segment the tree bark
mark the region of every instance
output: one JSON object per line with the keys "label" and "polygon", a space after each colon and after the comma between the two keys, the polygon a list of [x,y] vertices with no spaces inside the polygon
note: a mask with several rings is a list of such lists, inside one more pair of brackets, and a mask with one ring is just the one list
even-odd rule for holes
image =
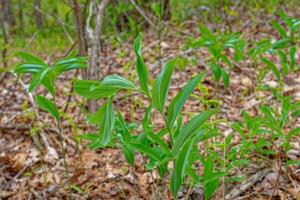
{"label": "tree bark", "polygon": [[[0,24],[2,31],[4,47],[1,53],[3,66],[5,69],[7,66],[7,47],[9,43],[8,38],[8,33],[6,29],[6,27],[4,23],[4,18],[3,20],[4,16],[3,15],[1,15],[5,13],[0,14]],[[1,77],[0,82],[0,83],[6,78],[7,74],[7,73],[8,72],[4,73],[3,77]]]}
{"label": "tree bark", "polygon": [[41,11],[40,13],[41,7],[41,0],[35,0],[34,2],[34,6],[35,10],[34,8],[35,17],[36,27],[39,29],[43,27],[43,17]]}
{"label": "tree bark", "polygon": [[[77,0],[73,0],[72,3],[72,8],[75,20],[77,36],[77,42],[78,46],[79,56],[86,56],[87,52],[87,47],[84,35],[84,21],[81,16],[81,13],[79,4]],[[87,69],[83,69],[81,72],[83,78],[87,78]]]}
{"label": "tree bark", "polygon": [[170,19],[171,15],[170,0],[164,0],[163,3],[163,20],[165,20],[165,21]]}
{"label": "tree bark", "polygon": [[76,27],[77,33],[78,44],[78,48],[80,56],[82,56],[86,55],[86,47],[84,39],[84,30],[83,23],[84,25],[82,18],[81,19],[81,14],[80,7],[77,0],[73,0],[73,11],[75,18]]}
{"label": "tree bark", "polygon": [[11,4],[11,0],[3,0],[2,4],[3,12],[4,16],[3,14],[3,20],[7,22],[11,25],[14,25],[15,22],[12,10]]}
{"label": "tree bark", "polygon": [[1,5],[2,8],[1,11],[3,13],[2,17],[3,23],[6,29],[7,33],[11,32],[10,31],[10,29],[13,25],[14,27],[15,22],[13,13],[11,5],[11,0],[2,0]]}
{"label": "tree bark", "polygon": [[[97,5],[95,4],[96,7],[95,11],[96,9],[95,25],[94,29],[91,34],[91,39],[90,37],[91,45],[89,51],[89,57],[90,55],[89,64],[89,69],[88,78],[94,80],[99,79],[100,77],[100,49],[101,51],[100,37],[102,30],[103,19],[105,8],[109,1],[110,0],[102,0],[101,4]],[[94,3],[96,3],[95,0]]]}
{"label": "tree bark", "polygon": [[[90,4],[90,12],[87,21],[86,25],[87,25],[86,29],[88,41],[89,66],[88,71],[88,79],[93,80],[99,80],[100,78],[100,60],[101,58],[100,53],[101,49],[100,38],[102,30],[103,20],[104,15],[105,11],[105,8],[109,2],[109,0],[102,0],[100,4],[97,4],[96,0],[92,0]],[[95,101],[89,101],[89,111],[93,113],[96,111],[96,105]],[[91,24],[90,21],[92,16],[94,15],[94,11],[95,11],[94,24],[94,28],[91,28]]]}

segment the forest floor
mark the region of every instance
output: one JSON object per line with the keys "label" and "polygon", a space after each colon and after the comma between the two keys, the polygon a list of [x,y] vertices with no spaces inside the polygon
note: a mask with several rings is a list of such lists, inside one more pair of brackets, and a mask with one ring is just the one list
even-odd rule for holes
{"label": "forest floor", "polygon": [[[16,82],[16,77],[10,73],[0,85],[0,199],[65,199],[68,190],[64,173],[63,161],[59,143],[58,132],[49,116],[42,112],[35,119],[31,98],[20,83]],[[143,167],[144,158],[140,155],[136,155],[136,163],[134,167],[129,167],[120,148],[110,148],[95,150],[88,149],[85,140],[79,144],[75,142],[76,135],[94,130],[85,123],[86,113],[85,101],[74,93],[66,109],[68,96],[72,94],[71,83],[75,73],[70,73],[58,81],[58,101],[61,109],[66,111],[63,124],[63,132],[65,137],[72,195],[76,199],[156,199],[154,191],[161,187],[156,173],[151,173]],[[235,172],[246,177],[244,181],[221,185],[213,199],[269,199],[272,195],[274,199],[300,199],[300,167],[291,166],[287,173],[281,173],[276,159],[256,162],[253,157],[253,163]],[[214,92],[214,87],[210,73],[206,78],[203,85],[208,88],[209,94],[208,99],[215,99],[221,102],[221,112],[218,117],[229,122],[234,122],[242,119],[241,111],[246,110],[252,116],[256,115],[260,104],[274,101],[272,95],[268,92],[257,90],[256,85],[256,78],[260,69],[253,67],[251,62],[246,60],[235,66],[230,78],[230,86],[226,89],[220,87],[219,92]],[[183,25],[180,29],[170,26],[162,39],[162,63],[169,59],[179,56],[194,59],[198,62],[176,70],[172,83],[171,96],[176,94],[187,80],[193,75],[204,71],[208,53],[204,50],[194,50],[182,48],[187,38],[191,36],[199,36],[195,22],[191,20]],[[106,43],[103,47],[101,61],[101,76],[116,73],[135,81],[135,73],[134,68],[135,62],[132,44],[126,43],[115,46]],[[233,31],[242,30],[243,37],[248,40],[257,41],[263,37],[276,35],[266,21],[270,19],[266,16],[255,16],[255,24],[250,16],[245,15],[237,22],[231,22]],[[138,96],[131,95],[118,97],[114,104],[124,115],[126,120],[133,122],[139,122],[147,104]],[[143,55],[153,78],[161,69],[158,59],[157,33],[144,33],[143,45],[144,49]],[[285,81],[286,85],[283,91],[287,94],[293,96],[296,100],[300,100],[300,72],[288,76]],[[184,199],[187,195],[192,199],[201,199],[203,191],[200,187],[192,190],[183,187],[180,192],[179,199]],[[192,97],[183,110],[188,115],[203,109],[200,100]],[[293,141],[293,150],[289,156],[296,160],[300,159],[300,136]],[[234,131],[225,123],[220,125],[221,133],[225,136]],[[46,147],[44,141],[35,140],[38,132],[44,133],[49,143]],[[275,78],[269,74],[263,81],[270,84],[276,84]],[[165,199],[171,199],[170,192],[166,189],[161,192]],[[153,116],[157,123],[163,123],[159,117]],[[235,136],[236,144],[240,137]],[[41,90],[37,92],[42,94],[46,91]],[[62,53],[53,57],[62,57]],[[226,137],[220,137],[221,142]],[[211,29],[218,28],[211,25]],[[299,118],[296,123],[300,122]]]}

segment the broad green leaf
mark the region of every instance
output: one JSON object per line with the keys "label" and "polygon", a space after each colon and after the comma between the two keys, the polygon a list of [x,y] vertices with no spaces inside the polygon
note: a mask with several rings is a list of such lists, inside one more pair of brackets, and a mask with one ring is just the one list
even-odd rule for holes
{"label": "broad green leaf", "polygon": [[66,57],[68,58],[64,58],[54,63],[54,66],[66,66],[78,63],[79,64],[87,64],[87,58],[85,57]]}
{"label": "broad green leaf", "polygon": [[214,162],[211,157],[208,157],[206,161],[203,163],[204,167],[203,177],[204,183],[204,194],[205,200],[207,200],[211,198],[211,197],[217,189],[222,177],[226,175],[225,174],[224,172],[215,172],[214,169]]}
{"label": "broad green leaf", "polygon": [[161,129],[156,135],[159,135],[157,136],[162,137],[166,135],[167,133],[168,135],[168,128],[164,127],[166,128]]}
{"label": "broad green leaf", "polygon": [[108,104],[106,109],[104,122],[103,122],[101,130],[100,128],[100,132],[102,135],[102,140],[105,147],[108,144],[111,137],[111,132],[112,132],[115,121],[115,115],[112,103],[112,100],[110,100]]}
{"label": "broad green leaf", "polygon": [[95,140],[91,141],[92,142],[88,144],[88,147],[91,149],[97,149],[105,147],[104,146],[102,141],[100,137],[99,138],[99,134],[96,135],[98,136]]}
{"label": "broad green leaf", "polygon": [[291,116],[295,118],[300,116],[300,109],[298,109],[296,110],[291,113]]}
{"label": "broad green leaf", "polygon": [[296,47],[294,46],[293,45],[290,49],[290,70],[292,70],[293,71],[295,67],[295,63],[296,59],[295,57],[296,53]]}
{"label": "broad green leaf", "polygon": [[171,128],[173,128],[174,123],[178,115],[181,111],[185,103],[194,89],[196,87],[200,80],[202,80],[205,75],[207,75],[204,73],[202,73],[196,76],[188,82],[185,86],[175,97],[170,104],[168,110],[168,117],[167,115],[168,126]]}
{"label": "broad green leaf", "polygon": [[186,142],[182,149],[176,157],[174,164],[174,168],[172,172],[170,183],[170,189],[174,198],[175,200],[177,196],[177,194],[182,184],[183,179],[185,175],[185,173],[190,155],[194,142],[194,140],[190,140]]}
{"label": "broad green leaf", "polygon": [[265,40],[258,42],[256,47],[251,50],[251,53],[250,53],[252,57],[260,54],[263,53],[272,48],[272,44],[270,40]]}
{"label": "broad green leaf", "polygon": [[147,109],[144,117],[142,121],[142,127],[145,131],[150,129],[151,127],[151,119],[152,105],[150,105]]}
{"label": "broad green leaf", "polygon": [[224,86],[226,89],[229,85],[229,80],[230,82],[229,75],[225,70],[222,70],[222,77],[224,85]]}
{"label": "broad green leaf", "polygon": [[[31,92],[39,86],[42,82],[47,74],[51,69],[52,68],[47,67],[49,68],[46,68],[37,73],[32,76],[32,79],[29,86],[28,91]],[[45,80],[44,82],[48,80],[50,79]]]}
{"label": "broad green leaf", "polygon": [[33,91],[41,82],[47,90],[53,95],[55,94],[55,90],[52,79],[49,75],[48,70],[50,70],[50,67],[47,65],[43,63],[41,64],[29,63],[25,63],[23,64],[17,65],[14,70],[14,72],[18,74],[29,73],[33,75],[33,77],[31,83],[30,90],[28,91]]}
{"label": "broad green leaf", "polygon": [[120,90],[125,89],[130,90],[134,90],[135,88],[134,84],[118,75],[113,74],[108,76],[104,78],[102,82],[84,80],[86,81],[77,81],[74,86],[75,90],[78,94],[87,98],[101,98],[108,97],[114,94]]}
{"label": "broad green leaf", "polygon": [[241,47],[237,48],[236,47],[234,54],[234,61],[237,62],[238,62],[243,59],[244,55],[243,48],[239,48]]}
{"label": "broad green leaf", "polygon": [[287,35],[285,30],[277,21],[273,21],[272,26],[273,24],[273,26],[278,32],[282,38],[286,37]]}
{"label": "broad green leaf", "polygon": [[300,132],[300,127],[297,127],[293,129],[294,130],[289,131],[287,135],[289,139],[290,138],[291,138],[299,134]]}
{"label": "broad green leaf", "polygon": [[218,57],[222,60],[220,61],[224,61],[224,63],[225,63],[230,67],[232,67],[232,64],[229,58],[225,55],[222,54]]}
{"label": "broad green leaf", "polygon": [[176,59],[169,61],[165,66],[162,71],[159,75],[155,81],[154,87],[152,93],[152,99],[154,107],[156,108],[162,113],[164,109],[165,102],[167,98],[168,91],[171,80],[172,75],[174,71],[176,64]]}
{"label": "broad green leaf", "polygon": [[134,89],[135,87],[135,85],[129,81],[118,75],[114,74],[112,75],[106,76],[103,80],[100,85],[96,87],[91,89],[92,90],[98,89],[101,88],[107,90],[112,90],[119,89],[117,90],[126,89]]}
{"label": "broad green leaf", "polygon": [[51,101],[42,96],[36,96],[35,99],[38,106],[43,110],[47,112],[59,122],[60,121],[60,117],[59,112],[55,104]]}
{"label": "broad green leaf", "polygon": [[72,58],[77,56],[79,52],[77,51],[79,50],[73,50],[71,51],[70,51],[67,57],[68,58]]}
{"label": "broad green leaf", "polygon": [[147,131],[147,136],[154,142],[158,144],[166,153],[171,153],[170,150],[169,146],[166,144],[164,140],[159,137],[159,136],[155,134],[150,131],[148,133]]}
{"label": "broad green leaf", "polygon": [[201,182],[200,176],[197,174],[195,169],[192,168],[194,167],[188,166],[186,170],[186,175],[190,177],[191,177],[192,181],[192,184],[195,185],[199,185]]}
{"label": "broad green leaf", "polygon": [[85,57],[75,57],[71,58],[66,58],[56,62],[54,65],[54,72],[58,75],[62,73],[63,72],[72,70],[77,69],[82,69],[87,67],[87,62]]}
{"label": "broad green leaf", "polygon": [[125,158],[129,164],[133,166],[134,164],[134,150],[127,145],[126,144],[122,144],[122,150],[124,154]]}
{"label": "broad green leaf", "polygon": [[74,91],[81,96],[82,96],[89,99],[99,99],[103,98],[108,97],[114,94],[120,89],[116,88],[113,89],[109,90],[108,90],[102,87],[98,87],[101,83],[100,81],[90,80],[76,80],[73,86],[74,87]]}
{"label": "broad green leaf", "polygon": [[[292,28],[291,28],[293,32],[298,31],[298,29],[300,29],[300,20],[297,20],[294,24],[293,22]],[[298,33],[299,33],[300,32],[298,32]]]}
{"label": "broad green leaf", "polygon": [[222,73],[222,69],[219,64],[213,63],[212,62],[211,67],[214,77],[215,80],[218,81],[220,80]]}
{"label": "broad green leaf", "polygon": [[173,138],[176,139],[179,134],[180,133],[182,128],[182,124],[183,118],[181,114],[179,114],[177,118],[176,125],[176,130],[174,132]]}
{"label": "broad green leaf", "polygon": [[50,77],[49,78],[49,74],[47,74],[43,79],[41,82],[44,87],[54,96],[55,94],[55,90],[54,83]]}
{"label": "broad green leaf", "polygon": [[114,94],[119,91],[119,90],[124,89],[134,90],[135,88],[134,84],[118,75],[110,75],[106,77],[105,77],[102,82],[98,81],[90,80],[80,80],[75,82],[74,85],[74,90],[80,95],[87,98],[101,98],[108,97]]}
{"label": "broad green leaf", "polygon": [[117,119],[118,119],[120,123],[124,133],[123,133],[122,137],[126,142],[130,140],[130,134],[127,126],[125,121],[122,116],[122,114],[118,111],[117,115]]}
{"label": "broad green leaf", "polygon": [[149,90],[148,86],[149,80],[149,73],[147,68],[145,64],[144,63],[142,56],[142,34],[140,33],[137,37],[134,42],[134,48],[136,56],[136,68],[138,76],[140,82],[141,90],[145,92],[147,94],[149,94]]}
{"label": "broad green leaf", "polygon": [[285,53],[281,50],[278,50],[278,52],[280,59],[282,68],[282,72],[284,76],[285,75],[287,74],[289,69],[288,64],[287,57]]}
{"label": "broad green leaf", "polygon": [[44,69],[48,67],[47,65],[43,64],[26,63],[18,65],[17,65],[14,70],[14,72],[18,74],[27,73],[38,73],[39,71]]}
{"label": "broad green leaf", "polygon": [[232,35],[228,37],[226,41],[224,41],[222,45],[222,49],[229,48],[236,48],[237,46],[241,41],[241,39],[234,35]]}
{"label": "broad green leaf", "polygon": [[200,24],[199,29],[201,33],[201,37],[202,37],[207,40],[211,41],[215,41],[216,40],[216,36],[206,27],[204,25],[201,25]]}
{"label": "broad green leaf", "polygon": [[35,56],[25,52],[17,52],[16,55],[17,56],[21,58],[25,61],[29,63],[38,64],[46,65],[45,64],[45,62],[41,59]]}
{"label": "broad green leaf", "polygon": [[100,129],[100,135],[103,146],[105,146],[109,143],[111,136],[113,128],[115,121],[115,115],[112,103],[112,99],[110,99],[110,100],[102,105],[99,109],[88,121],[88,122],[92,124],[96,124]]}
{"label": "broad green leaf", "polygon": [[281,79],[281,77],[280,72],[277,68],[269,59],[265,58],[261,58],[261,60],[268,66],[266,67],[270,67],[268,68],[273,72],[279,82]]}
{"label": "broad green leaf", "polygon": [[145,154],[149,157],[156,161],[160,161],[161,159],[161,155],[157,152],[148,146],[138,143],[129,143],[131,144],[127,144],[129,145],[141,152]]}
{"label": "broad green leaf", "polygon": [[82,134],[78,136],[82,139],[93,141],[99,138],[98,134],[89,133],[87,134]]}
{"label": "broad green leaf", "polygon": [[265,115],[267,120],[268,120],[275,126],[279,125],[279,123],[278,125],[274,117],[273,116],[273,110],[268,106],[261,106],[260,109],[261,112]]}
{"label": "broad green leaf", "polygon": [[192,118],[182,129],[181,131],[175,140],[173,148],[173,155],[176,157],[178,154],[184,143],[190,138],[202,129],[202,126],[210,117],[220,111],[218,109],[214,109],[212,110],[208,110],[201,113]]}
{"label": "broad green leaf", "polygon": [[289,38],[283,38],[283,39],[276,41],[272,46],[273,49],[279,49],[288,47],[290,45],[291,39]]}
{"label": "broad green leaf", "polygon": [[157,165],[157,170],[159,174],[160,177],[163,178],[164,178],[166,174],[168,171],[168,162],[167,162]]}
{"label": "broad green leaf", "polygon": [[161,18],[162,13],[161,8],[163,7],[159,4],[161,3],[156,2],[152,2],[154,3],[151,3],[151,8],[152,10],[158,18]]}

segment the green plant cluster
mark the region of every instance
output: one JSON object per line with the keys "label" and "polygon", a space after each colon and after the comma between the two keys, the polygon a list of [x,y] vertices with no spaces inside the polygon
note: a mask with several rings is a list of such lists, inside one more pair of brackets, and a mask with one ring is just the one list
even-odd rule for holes
{"label": "green plant cluster", "polygon": [[[284,164],[298,164],[288,159],[287,154],[291,147],[290,142],[300,131],[300,127],[292,127],[296,118],[300,113],[300,103],[295,101],[290,97],[284,95],[282,87],[282,77],[300,68],[296,63],[295,53],[298,46],[299,38],[300,21],[280,13],[281,20],[286,25],[276,22],[272,24],[278,32],[280,37],[276,42],[269,39],[258,43],[249,53],[252,61],[265,64],[267,72],[272,72],[281,84],[279,88],[262,87],[271,91],[275,102],[272,106],[267,102],[260,106],[258,115],[252,118],[247,112],[243,112],[243,121],[232,123],[233,134],[228,135],[221,143],[214,139],[218,137],[223,137],[218,128],[218,124],[222,119],[218,118],[219,109],[208,106],[201,112],[193,115],[187,123],[183,123],[182,110],[190,96],[194,96],[193,91],[197,89],[204,93],[204,97],[200,97],[201,101],[206,101],[207,91],[202,87],[201,83],[207,72],[194,75],[173,98],[168,99],[172,76],[176,68],[177,59],[170,60],[166,63],[157,77],[152,81],[151,77],[142,55],[142,34],[138,35],[133,45],[136,58],[136,73],[139,81],[138,85],[116,74],[108,75],[101,80],[76,80],[73,85],[75,93],[87,99],[102,100],[102,104],[96,112],[88,115],[87,122],[98,127],[98,133],[81,134],[81,138],[88,140],[90,149],[104,148],[108,146],[117,146],[121,148],[127,161],[131,165],[135,165],[135,154],[140,153],[146,156],[148,161],[145,167],[151,171],[156,170],[162,180],[169,178],[169,188],[175,200],[182,185],[203,186],[205,199],[210,199],[217,189],[222,180],[235,181],[242,180],[242,177],[231,175],[235,169],[250,163],[253,155],[261,155],[257,158],[266,158],[274,156],[283,155]],[[16,66],[14,72],[19,75],[31,74],[32,78],[28,88],[29,93],[41,85],[52,95],[51,100],[41,95],[35,98],[37,105],[43,110],[47,112],[55,119],[60,130],[62,117],[57,107],[55,82],[60,73],[86,68],[86,57],[77,57],[73,54],[50,65],[37,57],[24,53],[18,53],[25,62]],[[208,28],[200,26],[201,37],[193,41],[194,48],[206,47],[211,55],[209,65],[216,83],[222,79],[224,86],[228,87],[233,62],[238,62],[245,57],[245,41],[236,34],[213,34]],[[126,121],[119,110],[115,110],[114,99],[119,93],[125,91],[135,92],[147,99],[143,118],[139,124]],[[155,124],[152,117],[154,112],[159,114],[164,123],[162,127]],[[281,64],[280,69],[268,58],[270,54],[278,56]],[[234,133],[238,133],[241,137],[241,141],[237,144],[233,144]],[[203,171],[200,177],[196,163],[201,163]],[[199,144],[204,145],[206,152],[200,153]],[[233,54],[228,54],[229,50]]]}

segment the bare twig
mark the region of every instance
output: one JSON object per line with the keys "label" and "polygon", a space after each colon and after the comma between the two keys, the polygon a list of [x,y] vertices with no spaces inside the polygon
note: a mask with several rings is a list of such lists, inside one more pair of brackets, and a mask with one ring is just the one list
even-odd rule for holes
{"label": "bare twig", "polygon": [[269,173],[272,171],[270,168],[266,168],[264,169],[259,171],[251,177],[246,181],[241,184],[241,185],[234,189],[228,194],[225,197],[225,199],[234,199],[238,197],[240,195],[246,191],[257,182],[262,179]]}
{"label": "bare twig", "polygon": [[278,167],[279,167],[279,171],[277,177],[276,176],[276,181],[271,194],[269,198],[269,200],[272,200],[276,190],[278,188],[279,180],[282,170],[281,161],[280,157],[277,153],[277,161],[276,159],[277,163]]}
{"label": "bare twig", "polygon": [[153,27],[153,28],[158,29],[157,27],[150,19],[144,12],[136,3],[134,0],[130,0],[131,3],[135,8],[147,22],[147,23]]}
{"label": "bare twig", "polygon": [[[105,8],[109,2],[109,0],[102,0],[100,4],[98,5],[95,0],[92,0],[90,4],[90,10],[89,15],[87,21],[87,25],[86,29],[87,33],[88,41],[90,41],[88,50],[89,58],[89,67],[87,77],[88,75],[88,79],[95,80],[100,78],[100,72],[99,74],[100,68],[100,58],[101,60],[100,52],[101,50],[100,37],[102,30],[103,20]],[[96,111],[96,103],[93,99],[88,102],[89,111],[93,113]],[[96,12],[96,16],[94,22],[95,26],[92,29],[90,21],[93,14],[94,8]]]}
{"label": "bare twig", "polygon": [[76,28],[78,44],[79,55],[82,56],[84,56],[86,53],[86,44],[84,38],[84,30],[83,21],[81,17],[81,14],[78,2],[77,0],[73,0],[72,3],[72,7],[73,13],[75,17]]}
{"label": "bare twig", "polygon": [[[185,51],[181,52],[177,54],[167,56],[162,59],[161,60],[162,64],[163,63],[173,58],[175,58],[181,56],[185,56],[195,51],[197,51],[197,49],[188,49]],[[149,68],[155,68],[160,65],[159,64],[160,62],[158,61],[153,64],[149,66],[151,67]],[[205,61],[199,60],[198,59],[198,63],[206,67],[209,67],[203,62]]]}
{"label": "bare twig", "polygon": [[[45,146],[48,153],[52,153],[51,154],[53,158],[58,158],[58,155],[56,150],[52,147],[50,145],[48,141],[48,139],[46,135],[43,131],[39,131],[39,134]],[[27,92],[29,99],[31,103],[36,114],[37,118],[41,118],[40,117],[38,113],[37,107],[34,100],[32,93],[28,92]],[[28,87],[22,80],[19,80],[20,84],[21,84],[25,91],[27,91]],[[34,141],[38,141],[38,139],[34,137],[36,137],[36,135],[33,135]],[[11,72],[13,74],[17,77],[17,75],[15,73]],[[39,144],[35,144],[39,147],[41,145]]]}
{"label": "bare twig", "polygon": [[53,16],[45,12],[39,8],[35,6],[33,6],[35,10],[47,17],[50,18],[51,18],[55,19],[58,23],[59,24],[60,24],[64,31],[70,43],[74,43],[74,42],[66,27],[66,25],[63,21],[59,16],[53,15]]}

